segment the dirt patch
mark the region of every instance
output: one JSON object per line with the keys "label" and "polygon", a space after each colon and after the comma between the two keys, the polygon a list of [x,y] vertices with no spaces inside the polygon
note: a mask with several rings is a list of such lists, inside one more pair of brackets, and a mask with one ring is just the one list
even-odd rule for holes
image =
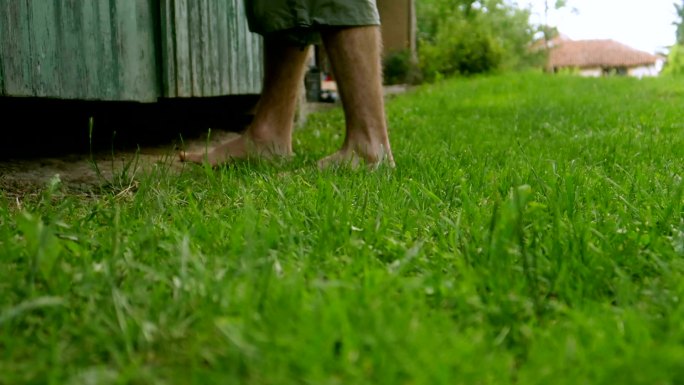
{"label": "dirt patch", "polygon": [[[92,192],[105,185],[115,183],[123,184],[128,180],[132,181],[142,173],[148,172],[154,167],[166,167],[175,172],[180,172],[187,166],[178,161],[177,152],[178,144],[169,142],[137,149],[128,149],[112,152],[101,151],[95,154],[75,153],[45,157],[31,157],[0,160],[0,189],[6,197],[20,197],[38,192],[47,186],[53,178],[58,177],[66,190],[72,192]],[[185,142],[184,147],[189,151],[201,151],[207,147],[236,137],[237,133],[222,131],[211,132],[209,141],[206,135]]]}
{"label": "dirt patch", "polygon": [[3,113],[2,136],[0,143],[0,196],[20,196],[41,190],[57,175],[68,191],[95,191],[101,186],[122,177],[129,177],[161,165],[180,171],[184,166],[177,161],[177,149],[181,147],[193,151],[229,139],[236,132],[244,130],[251,121],[253,108],[258,95],[162,100],[156,103],[77,101],[34,98],[0,98],[0,109]]}

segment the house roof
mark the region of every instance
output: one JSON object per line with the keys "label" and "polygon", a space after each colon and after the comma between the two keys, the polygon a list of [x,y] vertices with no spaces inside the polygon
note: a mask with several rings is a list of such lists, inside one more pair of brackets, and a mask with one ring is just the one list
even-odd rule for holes
{"label": "house roof", "polygon": [[659,57],[646,52],[640,51],[613,40],[580,40],[578,41],[568,40],[557,41],[549,53],[549,67],[554,68],[572,67],[581,68],[606,67],[636,67],[644,65],[654,65],[659,59]]}
{"label": "house roof", "polygon": [[531,44],[530,49],[533,52],[537,52],[546,49],[547,45],[550,48],[554,47],[562,43],[568,41],[572,41],[568,36],[563,34],[559,34],[551,39],[547,42],[546,40],[542,38],[535,41]]}

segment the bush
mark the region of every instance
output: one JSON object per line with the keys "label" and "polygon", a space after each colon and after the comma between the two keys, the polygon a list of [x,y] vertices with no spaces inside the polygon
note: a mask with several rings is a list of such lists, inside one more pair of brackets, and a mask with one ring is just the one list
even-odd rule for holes
{"label": "bush", "polygon": [[419,53],[422,73],[427,82],[446,76],[475,74],[494,71],[525,70],[542,67],[545,59],[543,53],[531,51],[529,48],[534,39],[535,29],[529,22],[530,10],[518,7],[515,2],[504,0],[421,0],[416,3],[418,19]]}
{"label": "bush", "polygon": [[678,76],[684,76],[684,46],[680,45],[674,45],[671,49],[668,58],[668,62],[663,70],[663,74]]}
{"label": "bush", "polygon": [[389,85],[398,84],[415,84],[420,82],[420,74],[417,65],[411,57],[410,49],[392,52],[386,55],[383,60],[384,78],[384,82]]}
{"label": "bush", "polygon": [[437,78],[454,75],[468,75],[489,72],[496,69],[500,66],[503,55],[502,48],[490,33],[481,24],[463,19],[453,17],[441,24],[433,42],[422,42],[420,53],[421,70],[425,80],[432,81]]}

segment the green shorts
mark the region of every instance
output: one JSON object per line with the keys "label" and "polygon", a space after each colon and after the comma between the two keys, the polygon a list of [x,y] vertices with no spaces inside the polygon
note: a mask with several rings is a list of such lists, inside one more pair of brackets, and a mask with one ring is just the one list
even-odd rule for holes
{"label": "green shorts", "polygon": [[320,42],[320,29],[333,26],[355,26],[380,25],[380,20],[375,0],[244,0],[250,30],[264,36],[286,41],[293,44],[304,46]]}

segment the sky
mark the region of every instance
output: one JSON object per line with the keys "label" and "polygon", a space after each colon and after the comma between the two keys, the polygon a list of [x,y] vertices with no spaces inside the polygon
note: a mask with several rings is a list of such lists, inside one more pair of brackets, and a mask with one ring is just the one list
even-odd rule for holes
{"label": "sky", "polygon": [[[674,44],[676,27],[672,24],[677,18],[674,5],[675,0],[568,0],[568,7],[558,11],[552,10],[549,15],[549,24],[557,26],[560,32],[574,40],[587,39],[612,39],[637,49],[652,53],[667,51],[667,46]],[[541,25],[544,21],[544,0],[518,0],[518,4],[523,7],[528,5],[532,7],[532,22]],[[555,0],[549,0],[553,4]]]}

